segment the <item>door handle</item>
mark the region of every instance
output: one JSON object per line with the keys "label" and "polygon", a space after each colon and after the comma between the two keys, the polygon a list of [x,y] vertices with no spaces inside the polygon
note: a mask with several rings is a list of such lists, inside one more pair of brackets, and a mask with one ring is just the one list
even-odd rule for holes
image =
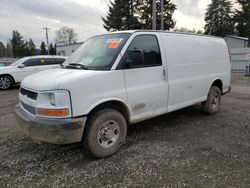
{"label": "door handle", "polygon": [[166,80],[166,69],[164,67],[162,70],[162,76],[163,80]]}

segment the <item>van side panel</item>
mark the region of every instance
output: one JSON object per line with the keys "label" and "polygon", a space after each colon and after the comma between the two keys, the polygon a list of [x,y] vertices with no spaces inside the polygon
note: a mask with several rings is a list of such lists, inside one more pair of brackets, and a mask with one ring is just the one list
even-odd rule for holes
{"label": "van side panel", "polygon": [[221,80],[223,84],[223,92],[228,91],[230,84],[230,61],[227,47],[223,39],[210,37],[180,34],[171,34],[167,33],[163,34],[164,42],[167,56],[169,89],[169,97],[168,101],[169,111],[171,111],[200,102],[205,101],[211,84],[217,79]]}

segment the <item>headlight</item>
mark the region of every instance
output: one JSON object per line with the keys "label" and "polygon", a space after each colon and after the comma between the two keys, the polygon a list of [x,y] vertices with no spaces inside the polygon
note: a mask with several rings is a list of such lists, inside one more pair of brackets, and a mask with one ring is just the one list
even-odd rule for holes
{"label": "headlight", "polygon": [[59,90],[57,91],[49,91],[38,93],[37,102],[37,116],[50,117],[60,118],[64,118],[71,117],[71,109],[70,96],[68,91],[63,90]]}

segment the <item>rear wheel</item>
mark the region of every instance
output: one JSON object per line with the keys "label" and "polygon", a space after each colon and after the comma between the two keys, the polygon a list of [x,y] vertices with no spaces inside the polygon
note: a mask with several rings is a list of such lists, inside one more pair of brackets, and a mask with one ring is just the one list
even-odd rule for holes
{"label": "rear wheel", "polygon": [[202,103],[203,111],[208,114],[212,114],[216,113],[220,110],[221,98],[221,92],[219,88],[215,86],[211,86],[211,88],[210,88],[208,96],[207,101],[206,101]]}
{"label": "rear wheel", "polygon": [[2,90],[6,90],[10,88],[11,88],[12,84],[13,86],[13,81],[11,77],[9,76],[0,76],[0,89]]}
{"label": "rear wheel", "polygon": [[127,124],[125,119],[123,115],[119,112],[113,109],[104,109],[98,111],[89,118],[86,125],[84,132],[83,138],[83,142],[86,152],[96,158],[102,158],[107,157],[113,154],[119,150],[125,141],[127,132]]}

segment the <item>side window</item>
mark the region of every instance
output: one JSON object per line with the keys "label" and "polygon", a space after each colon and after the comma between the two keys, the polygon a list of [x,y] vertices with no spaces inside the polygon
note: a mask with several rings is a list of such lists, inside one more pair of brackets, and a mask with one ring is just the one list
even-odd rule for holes
{"label": "side window", "polygon": [[63,58],[57,58],[56,61],[55,65],[56,64],[61,64],[66,60]]}
{"label": "side window", "polygon": [[[134,38],[126,52],[126,53],[129,57],[132,51],[132,55],[133,53],[133,51],[142,52],[140,53],[144,56],[143,61],[138,61],[137,59],[132,59],[133,63],[128,67],[131,68],[140,68],[154,66],[158,66],[162,65],[160,50],[157,39],[157,37],[153,35],[139,35]],[[131,57],[133,58],[133,55]]]}
{"label": "side window", "polygon": [[63,58],[46,58],[45,60],[44,58],[44,63],[41,63],[41,65],[57,65],[61,64],[66,60]]}
{"label": "side window", "polygon": [[[56,64],[56,59],[54,58],[46,58],[45,60],[44,58],[44,63],[41,63],[41,65],[51,65]],[[41,60],[41,62],[42,62],[42,61]]]}
{"label": "side window", "polygon": [[47,59],[40,59],[39,64],[39,66],[48,65]]}
{"label": "side window", "polygon": [[31,59],[27,60],[23,63],[26,67],[35,66],[39,66],[40,64],[40,59]]}

